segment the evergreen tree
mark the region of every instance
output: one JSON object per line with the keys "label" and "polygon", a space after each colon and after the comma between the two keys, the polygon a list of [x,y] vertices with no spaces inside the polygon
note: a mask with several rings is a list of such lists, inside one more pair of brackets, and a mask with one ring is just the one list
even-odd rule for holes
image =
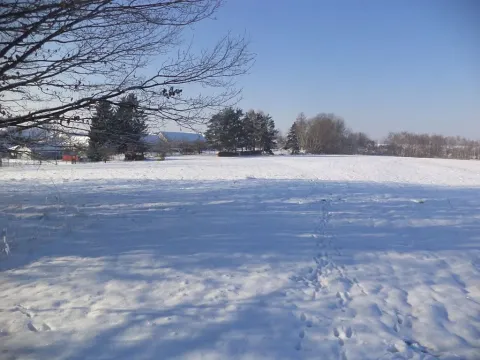
{"label": "evergreen tree", "polygon": [[268,115],[262,115],[262,119],[265,125],[265,129],[263,135],[263,150],[268,153],[273,154],[272,150],[276,148],[276,137],[278,132],[275,128],[275,124],[274,121],[271,116],[267,114]]}
{"label": "evergreen tree", "polygon": [[222,132],[222,113],[218,113],[213,115],[209,122],[207,129],[205,133],[205,138],[208,145],[212,148],[216,150],[222,150],[223,148],[222,144],[220,140],[220,136]]}
{"label": "evergreen tree", "polygon": [[251,110],[245,114],[242,120],[243,126],[243,132],[242,147],[248,150],[252,151],[256,150],[256,148],[260,141],[258,134],[259,133],[258,128],[258,114]]}
{"label": "evergreen tree", "polygon": [[105,101],[99,101],[95,107],[95,112],[92,118],[89,134],[89,144],[87,152],[88,158],[92,161],[106,161],[108,156],[109,148],[111,145],[111,135],[109,131],[114,119],[114,112],[110,103]]}
{"label": "evergreen tree", "polygon": [[275,128],[275,124],[273,120],[270,115],[261,112],[257,114],[257,120],[258,124],[257,131],[257,139],[260,149],[268,153],[272,154],[272,150],[276,148],[276,136],[278,131]]}
{"label": "evergreen tree", "polygon": [[298,154],[300,150],[299,142],[297,132],[297,125],[295,122],[291,127],[287,136],[287,139],[286,144],[284,148],[286,150],[291,150],[292,155],[293,154]]}
{"label": "evergreen tree", "polygon": [[243,129],[242,118],[243,112],[239,109],[227,108],[212,116],[211,120],[209,122],[208,128],[205,134],[206,139],[210,146],[218,150],[232,151],[236,152],[239,147],[241,147],[243,135]]}
{"label": "evergreen tree", "polygon": [[226,110],[224,117],[224,124],[225,134],[222,139],[223,142],[226,146],[226,150],[237,152],[237,151],[242,145],[242,140],[244,137],[244,132],[242,120],[243,115],[243,111],[240,109],[234,109],[230,108]]}
{"label": "evergreen tree", "polygon": [[[129,94],[122,98],[115,113],[115,122],[110,130],[112,134],[116,148],[118,153],[128,154],[145,153],[146,147],[142,140],[148,127],[146,122],[147,118],[146,114],[140,109],[138,100],[134,94]],[[126,156],[127,160],[130,156]]]}

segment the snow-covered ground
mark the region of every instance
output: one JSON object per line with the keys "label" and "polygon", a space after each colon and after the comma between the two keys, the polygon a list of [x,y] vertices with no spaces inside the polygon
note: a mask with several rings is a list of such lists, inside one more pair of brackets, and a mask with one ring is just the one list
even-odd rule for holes
{"label": "snow-covered ground", "polygon": [[218,158],[211,156],[173,158],[163,162],[51,165],[0,168],[0,228],[10,248],[10,256],[0,255],[0,359],[254,359],[480,359],[480,162],[379,157],[318,157]]}

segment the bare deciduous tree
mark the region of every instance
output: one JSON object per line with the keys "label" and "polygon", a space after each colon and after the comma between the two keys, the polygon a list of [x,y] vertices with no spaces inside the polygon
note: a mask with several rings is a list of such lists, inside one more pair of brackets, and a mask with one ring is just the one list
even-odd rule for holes
{"label": "bare deciduous tree", "polygon": [[295,129],[296,127],[298,141],[301,149],[305,150],[306,148],[308,124],[307,122],[307,118],[303,112],[301,112],[297,117],[295,122],[296,124]]}
{"label": "bare deciduous tree", "polygon": [[[221,105],[235,98],[239,92],[232,87],[234,77],[245,73],[253,59],[243,38],[224,37],[209,51],[194,52],[183,40],[184,30],[214,14],[223,0],[7,0],[0,5],[0,128],[14,126],[24,128],[55,124],[74,131],[88,122],[92,106],[100,100],[117,103],[123,94],[135,92],[139,99],[141,107],[157,120],[174,121],[184,126],[191,126],[196,121],[201,121],[204,110]],[[216,88],[215,95],[193,95],[181,90],[190,84]]]}
{"label": "bare deciduous tree", "polygon": [[302,114],[298,117],[296,122],[297,134],[301,148],[312,154],[318,154],[322,153],[329,154],[336,154],[344,152],[345,142],[347,135],[347,130],[344,120],[332,114],[321,113],[310,119],[306,120]]}

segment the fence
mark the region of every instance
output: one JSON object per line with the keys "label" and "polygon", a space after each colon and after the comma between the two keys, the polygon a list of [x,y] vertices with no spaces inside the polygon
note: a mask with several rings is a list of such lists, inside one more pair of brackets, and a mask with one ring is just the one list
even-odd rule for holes
{"label": "fence", "polygon": [[[42,161],[43,160],[25,159],[18,159],[0,158],[0,167],[24,166],[26,166],[31,165],[36,166],[42,165]],[[55,160],[51,162],[55,163]],[[46,162],[44,161],[43,161],[44,164]]]}

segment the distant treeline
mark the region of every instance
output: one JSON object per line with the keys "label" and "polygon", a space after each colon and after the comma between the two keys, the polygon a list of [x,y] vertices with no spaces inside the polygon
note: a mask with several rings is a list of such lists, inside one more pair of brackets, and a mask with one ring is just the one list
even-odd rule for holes
{"label": "distant treeline", "polygon": [[416,134],[408,132],[390,133],[383,146],[384,150],[387,154],[395,156],[412,157],[444,158],[465,159],[480,159],[480,141],[474,141],[466,139],[462,137],[447,137],[439,135],[420,134]]}
{"label": "distant treeline", "polygon": [[391,133],[383,143],[378,144],[362,132],[354,132],[348,128],[344,120],[336,115],[321,113],[309,119],[302,112],[291,127],[286,137],[279,136],[278,142],[282,148],[290,150],[293,155],[302,152],[313,154],[353,154],[386,155],[408,157],[446,158],[461,159],[480,159],[480,141],[474,141],[459,137],[447,137],[439,135],[417,134],[406,132]]}

